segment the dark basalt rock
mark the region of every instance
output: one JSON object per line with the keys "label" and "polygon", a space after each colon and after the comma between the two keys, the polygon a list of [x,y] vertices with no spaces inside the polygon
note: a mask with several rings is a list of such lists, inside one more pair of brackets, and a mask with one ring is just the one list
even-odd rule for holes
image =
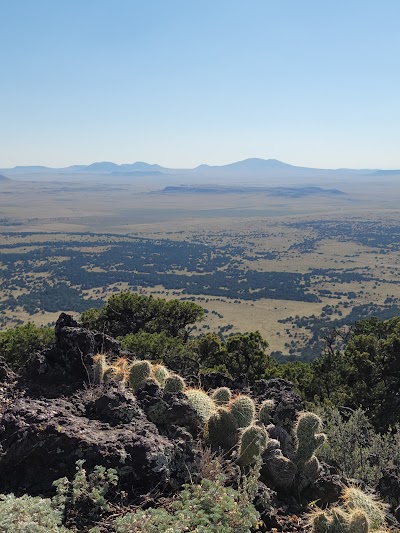
{"label": "dark basalt rock", "polygon": [[324,508],[328,505],[339,502],[343,488],[348,484],[348,480],[341,475],[331,474],[326,467],[328,465],[322,465],[323,469],[319,478],[305,489],[302,495],[305,501],[316,501],[319,507]]}
{"label": "dark basalt rock", "polygon": [[117,383],[108,387],[98,387],[95,389],[86,391],[82,394],[78,394],[76,398],[81,398],[85,404],[85,414],[89,419],[107,423],[111,426],[116,426],[129,423],[138,418],[145,418],[145,415],[138,403],[134,394],[119,387]]}
{"label": "dark basalt rock", "polygon": [[101,353],[116,356],[120,354],[120,344],[114,339],[101,333],[91,331],[82,327],[69,315],[62,313],[57,321],[55,328],[56,341],[50,348],[32,357],[21,373],[20,386],[28,390],[31,395],[53,397],[70,393],[86,384],[93,384],[94,376],[92,367],[94,354]]}
{"label": "dark basalt rock", "polygon": [[378,483],[377,490],[384,501],[389,503],[391,512],[393,513],[398,521],[400,521],[400,466],[397,465],[392,467],[385,470],[381,478]]}
{"label": "dark basalt rock", "polygon": [[127,407],[129,422],[117,424],[93,419],[93,413],[102,420],[109,420],[115,407],[117,392],[111,390],[104,401],[99,399],[84,404],[85,399],[81,397],[51,399],[17,398],[4,412],[1,423],[2,454],[0,458],[0,492],[10,492],[46,495],[53,491],[52,481],[63,476],[74,477],[76,460],[84,459],[89,470],[98,465],[117,469],[120,477],[120,487],[129,493],[142,494],[158,486],[160,491],[166,488],[177,488],[188,479],[197,459],[190,440],[179,435],[173,440],[159,434],[155,425],[149,421],[140,409],[135,410],[135,416],[131,418],[133,404],[130,397],[121,398]]}
{"label": "dark basalt rock", "polygon": [[6,383],[4,384],[10,383],[16,379],[16,374],[12,371],[4,360],[4,359],[0,358],[0,383]]}
{"label": "dark basalt rock", "polygon": [[267,399],[271,399],[275,401],[275,406],[272,412],[272,421],[275,425],[280,426],[290,433],[294,423],[300,411],[304,410],[304,403],[301,397],[294,391],[294,387],[291,382],[278,378],[267,380],[258,380],[251,388],[251,392],[254,398],[261,402]]}
{"label": "dark basalt rock", "polygon": [[244,375],[237,379],[233,379],[226,375],[220,372],[211,372],[201,376],[201,387],[205,390],[215,389],[221,387],[227,387],[234,391],[242,391],[248,387],[248,383],[247,379]]}

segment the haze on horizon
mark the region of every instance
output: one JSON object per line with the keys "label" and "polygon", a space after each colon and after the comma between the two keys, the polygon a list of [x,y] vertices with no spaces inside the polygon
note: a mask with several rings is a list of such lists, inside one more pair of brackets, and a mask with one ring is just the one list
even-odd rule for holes
{"label": "haze on horizon", "polygon": [[398,29],[400,5],[396,0],[368,1],[360,0],[323,3],[318,0],[255,0],[250,3],[234,0],[192,2],[153,0],[145,2],[134,0],[99,0],[95,2],[14,0],[1,6],[0,60],[2,79],[0,91],[0,169],[29,164],[59,167],[109,160],[118,164],[144,161],[172,168],[192,168],[201,164],[220,165],[253,157],[277,159],[293,165],[318,168],[400,168],[399,140],[400,36]]}

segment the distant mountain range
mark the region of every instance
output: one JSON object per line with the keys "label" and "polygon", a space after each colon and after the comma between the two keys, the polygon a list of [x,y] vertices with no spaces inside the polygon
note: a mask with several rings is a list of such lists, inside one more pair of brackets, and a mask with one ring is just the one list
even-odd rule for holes
{"label": "distant mountain range", "polygon": [[114,175],[138,177],[156,175],[181,176],[195,178],[199,177],[212,179],[225,178],[243,179],[248,178],[311,178],[334,178],[364,176],[400,176],[400,170],[358,169],[324,169],[301,167],[292,165],[273,159],[251,158],[229,164],[218,166],[204,164],[192,169],[178,169],[166,168],[159,165],[142,162],[137,162],[130,164],[118,164],[111,162],[98,162],[88,165],[75,165],[63,168],[53,168],[42,166],[19,166],[9,169],[0,169],[2,173],[9,177],[26,175],[30,174],[34,175],[60,175],[65,174],[72,175]]}

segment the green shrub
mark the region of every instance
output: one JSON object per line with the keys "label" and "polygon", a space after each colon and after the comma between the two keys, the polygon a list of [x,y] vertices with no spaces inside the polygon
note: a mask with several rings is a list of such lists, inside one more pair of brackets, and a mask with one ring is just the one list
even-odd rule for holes
{"label": "green shrub", "polygon": [[186,485],[175,501],[169,506],[168,511],[164,508],[141,510],[134,513],[130,513],[115,521],[116,533],[123,533],[176,533],[192,532],[201,533],[250,533],[260,517],[253,505],[249,502],[246,496],[242,496],[239,492],[231,488],[223,486],[219,483],[203,479],[200,485]]}
{"label": "green shrub", "polygon": [[40,351],[48,347],[55,340],[54,331],[50,328],[38,327],[31,323],[30,323],[0,332],[0,355],[13,370],[18,370],[35,352]]}
{"label": "green shrub", "polygon": [[62,514],[59,510],[52,508],[52,500],[39,497],[33,497],[26,495],[20,497],[16,497],[12,494],[0,495],[0,531],[3,533],[47,533],[68,531],[61,526],[62,520]]}
{"label": "green shrub", "polygon": [[395,427],[393,431],[381,435],[375,431],[369,419],[363,410],[347,411],[343,414],[336,408],[320,408],[318,412],[324,421],[324,429],[328,438],[325,444],[319,449],[318,456],[323,461],[336,467],[339,472],[347,477],[361,480],[371,486],[376,486],[385,469],[394,464],[400,463],[400,426]]}
{"label": "green shrub", "polygon": [[187,337],[186,326],[195,322],[203,317],[204,311],[201,307],[191,302],[182,302],[178,300],[167,300],[150,296],[141,295],[131,292],[123,292],[111,296],[99,312],[91,310],[86,311],[82,316],[82,321],[88,326],[99,331],[103,331],[113,337],[124,336],[141,331],[152,333],[159,333],[163,332],[173,337],[178,336]]}
{"label": "green shrub", "polygon": [[107,511],[109,507],[106,497],[112,487],[116,486],[118,482],[118,476],[116,470],[112,469],[107,469],[100,465],[95,466],[92,472],[88,474],[83,467],[85,460],[78,460],[76,463],[76,473],[74,477],[71,481],[64,477],[54,481],[53,485],[56,487],[56,494],[53,498],[53,506],[63,512],[64,517],[70,513],[78,510],[82,505],[86,515],[89,507],[92,515],[103,511]]}

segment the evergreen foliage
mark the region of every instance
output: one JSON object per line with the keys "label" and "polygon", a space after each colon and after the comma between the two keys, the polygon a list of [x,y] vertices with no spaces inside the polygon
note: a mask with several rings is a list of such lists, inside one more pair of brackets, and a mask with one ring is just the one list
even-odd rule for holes
{"label": "evergreen foliage", "polygon": [[0,355],[12,369],[17,370],[34,354],[39,351],[43,350],[49,346],[55,339],[53,328],[38,327],[31,323],[28,323],[23,325],[0,332]]}

